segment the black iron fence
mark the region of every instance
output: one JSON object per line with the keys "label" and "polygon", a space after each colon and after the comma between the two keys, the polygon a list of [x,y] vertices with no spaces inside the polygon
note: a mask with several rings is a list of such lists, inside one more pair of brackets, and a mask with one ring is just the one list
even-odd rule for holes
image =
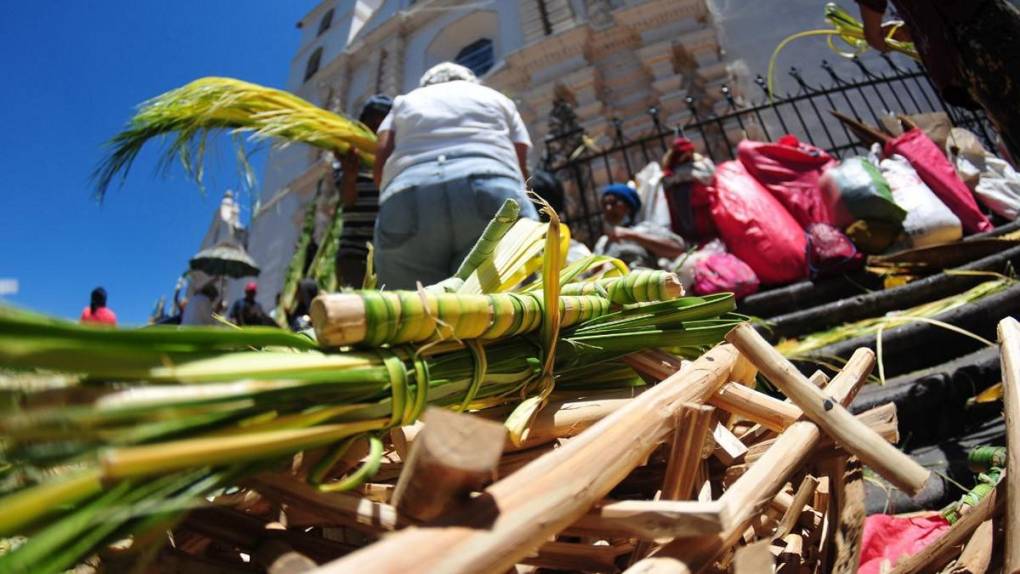
{"label": "black iron fence", "polygon": [[603,232],[598,189],[609,182],[631,179],[648,163],[659,161],[675,136],[681,133],[694,141],[698,150],[717,162],[734,159],[736,146],[744,138],[770,141],[788,133],[824,149],[839,158],[866,153],[868,147],[828,111],[834,110],[875,126],[896,115],[945,112],[954,126],[965,127],[978,135],[990,149],[994,149],[992,128],[984,114],[952,106],[941,98],[920,65],[903,66],[885,55],[879,64],[869,65],[854,58],[856,72],[852,78],[843,77],[826,61],[822,61],[823,81],[810,83],[796,67],[787,72],[798,88],[792,93],[770,94],[766,81],[759,75],[755,81],[760,93],[748,104],[741,104],[727,86],[721,87],[721,99],[708,109],[692,96],[685,99],[690,113],[686,122],[675,126],[664,125],[656,108],[648,109],[652,127],[650,134],[626,140],[620,119],[613,118],[614,131],[612,144],[601,147],[593,144],[575,124],[561,120],[546,141],[545,169],[554,173],[564,184],[566,193],[566,221],[577,239],[590,244]]}

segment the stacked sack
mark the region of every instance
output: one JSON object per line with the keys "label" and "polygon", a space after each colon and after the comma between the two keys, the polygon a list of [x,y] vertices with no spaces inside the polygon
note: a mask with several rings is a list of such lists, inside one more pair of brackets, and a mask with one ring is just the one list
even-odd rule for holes
{"label": "stacked sack", "polygon": [[955,241],[966,235],[990,230],[992,226],[975,199],[975,195],[997,213],[1012,220],[1020,211],[1020,176],[1006,164],[960,134],[955,138],[964,144],[954,147],[948,158],[921,129],[913,129],[874,148],[869,157],[855,157],[839,162],[825,151],[786,135],[773,143],[744,140],[737,146],[737,159],[719,164],[711,181],[702,190],[707,199],[713,233],[721,242],[706,242],[682,263],[681,274],[691,291],[700,294],[722,290],[738,292],[738,297],[754,292],[759,284],[779,285],[851,271],[862,267],[865,253],[878,254],[893,249],[915,248]]}

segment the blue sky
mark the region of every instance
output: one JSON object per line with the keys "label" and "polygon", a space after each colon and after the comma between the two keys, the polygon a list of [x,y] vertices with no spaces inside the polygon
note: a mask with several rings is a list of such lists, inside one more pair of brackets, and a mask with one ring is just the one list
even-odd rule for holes
{"label": "blue sky", "polygon": [[[200,243],[224,188],[237,188],[241,180],[231,154],[221,153],[208,158],[205,197],[178,166],[165,179],[154,174],[155,153],[144,149],[122,188],[114,188],[102,205],[93,199],[89,176],[103,154],[102,144],[125,124],[138,102],[208,74],[227,76],[282,88],[300,36],[294,24],[318,3],[314,0],[213,0],[173,2],[106,0],[99,2],[41,0],[37,2],[5,2],[0,11],[0,49],[5,65],[0,108],[0,279],[17,279],[20,292],[2,301],[56,315],[76,319],[94,286],[103,285],[122,323],[143,324],[159,294],[171,295],[175,281]],[[254,172],[261,177],[266,153],[253,157]]]}

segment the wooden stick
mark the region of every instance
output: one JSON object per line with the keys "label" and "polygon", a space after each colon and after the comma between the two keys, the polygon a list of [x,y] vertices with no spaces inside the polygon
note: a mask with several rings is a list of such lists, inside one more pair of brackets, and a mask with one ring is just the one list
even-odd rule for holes
{"label": "wooden stick", "polygon": [[413,443],[392,497],[392,502],[399,513],[419,521],[429,521],[467,503],[472,492],[480,490],[495,478],[507,432],[504,425],[473,416],[430,406],[423,415],[425,428]]}
{"label": "wooden stick", "polygon": [[803,410],[805,415],[822,428],[838,442],[894,485],[913,496],[922,490],[931,473],[907,455],[885,441],[880,436],[858,420],[843,407],[811,383],[787,360],[747,323],[736,326],[725,338],[733,344],[797,405]]}
{"label": "wooden stick", "polygon": [[775,539],[781,539],[792,532],[800,517],[805,507],[813,496],[818,484],[818,480],[810,475],[806,475],[803,479],[794,496],[790,506],[780,520],[776,530],[772,537]]}
{"label": "wooden stick", "polygon": [[556,449],[489,487],[460,512],[443,521],[457,526],[410,527],[318,570],[324,573],[351,572],[398,573],[409,572],[503,572],[538,548],[552,535],[574,522],[595,502],[601,499],[672,433],[674,415],[683,403],[702,403],[735,374],[751,370],[731,345],[719,345],[692,363],[690,367],[646,391],[620,409]]}
{"label": "wooden stick", "polygon": [[1006,426],[1006,443],[1009,453],[1007,461],[1006,489],[1005,557],[1003,571],[1010,574],[1020,571],[1020,324],[1010,316],[999,321],[998,328],[1003,384],[1004,413]]}
{"label": "wooden stick", "polygon": [[[676,539],[658,550],[651,558],[643,560],[627,570],[627,574],[648,572],[678,574],[689,574],[699,572],[710,565],[720,553],[737,542],[751,522],[787,482],[789,478],[806,460],[821,437],[821,433],[815,424],[805,419],[793,424],[780,435],[770,449],[734,484],[723,495],[734,516],[733,527],[720,534],[694,538]],[[874,365],[874,354],[864,348],[855,353],[827,388],[834,401],[841,402],[854,393],[870,373]]]}
{"label": "wooden stick", "polygon": [[932,543],[914,555],[901,559],[888,574],[913,574],[919,572],[934,572],[950,561],[961,545],[965,543],[982,523],[1004,510],[1006,505],[1005,499],[1007,495],[1006,477],[1004,477],[993,491],[988,494],[965,514],[946,532]]}
{"label": "wooden stick", "polygon": [[676,417],[677,423],[664,477],[661,498],[665,500],[688,500],[693,495],[697,473],[702,461],[701,456],[702,448],[709,434],[715,408],[702,405],[685,404],[680,407],[680,411]]}
{"label": "wooden stick", "polygon": [[704,502],[692,501],[659,500],[655,501],[632,500],[613,503],[601,508],[601,516],[615,526],[629,530],[648,539],[670,538],[711,534],[720,532],[731,526],[731,516],[729,508],[721,501]]}
{"label": "wooden stick", "polygon": [[709,399],[708,403],[718,408],[759,424],[773,431],[779,432],[791,425],[800,416],[801,412],[796,406],[765,394],[746,386],[734,383],[728,383],[715,395]]}

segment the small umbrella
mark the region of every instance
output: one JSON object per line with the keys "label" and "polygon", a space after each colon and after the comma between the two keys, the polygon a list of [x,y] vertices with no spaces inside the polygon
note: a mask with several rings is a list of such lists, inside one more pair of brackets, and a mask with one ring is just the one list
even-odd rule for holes
{"label": "small umbrella", "polygon": [[241,246],[230,243],[222,243],[213,247],[202,250],[189,260],[189,270],[202,272],[210,276],[215,276],[236,278],[252,276],[257,276],[260,270],[252,259]]}

